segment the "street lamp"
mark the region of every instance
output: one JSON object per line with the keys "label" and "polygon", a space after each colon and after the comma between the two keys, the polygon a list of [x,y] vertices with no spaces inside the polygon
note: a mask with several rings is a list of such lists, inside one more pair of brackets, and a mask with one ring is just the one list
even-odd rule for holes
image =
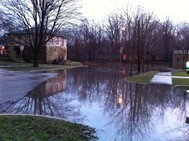
{"label": "street lamp", "polygon": [[123,47],[120,47],[120,68],[121,66],[121,59],[123,51]]}
{"label": "street lamp", "polygon": [[[122,26],[121,31],[121,44],[122,44],[120,48],[120,67],[121,65],[121,59],[124,48],[125,45],[124,41],[125,43],[124,39],[125,33],[126,30],[124,26]],[[125,56],[127,54],[124,54],[124,58]],[[124,60],[124,64],[125,62],[127,60]],[[124,59],[126,59],[125,57]]]}

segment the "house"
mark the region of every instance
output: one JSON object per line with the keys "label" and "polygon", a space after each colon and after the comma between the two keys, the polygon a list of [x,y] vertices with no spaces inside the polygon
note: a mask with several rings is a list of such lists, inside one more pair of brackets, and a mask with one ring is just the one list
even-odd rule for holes
{"label": "house", "polygon": [[58,58],[65,60],[67,60],[67,38],[66,40],[63,36],[59,36],[58,35],[54,36],[49,42],[48,41],[45,48],[46,50],[45,49],[46,55],[46,61],[47,63],[51,63],[56,59],[60,59]]}
{"label": "house", "polygon": [[189,52],[185,50],[174,50],[172,60],[172,67],[175,68],[183,68],[181,69],[185,68],[186,62],[189,58]]}
{"label": "house", "polygon": [[[12,60],[17,61],[24,60],[25,62],[29,62],[33,61],[33,51],[31,47],[30,46],[28,35],[28,34],[25,30],[21,30],[23,31],[14,32],[7,34],[9,40],[7,46],[10,54],[9,55]],[[51,63],[55,60],[60,58],[63,60],[67,60],[67,39],[63,36],[56,34],[46,43],[46,45],[39,50],[39,62],[42,63]]]}

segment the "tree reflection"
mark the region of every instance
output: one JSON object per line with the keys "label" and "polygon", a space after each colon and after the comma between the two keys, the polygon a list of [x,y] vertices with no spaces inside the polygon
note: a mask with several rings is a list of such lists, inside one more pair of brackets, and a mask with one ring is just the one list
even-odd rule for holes
{"label": "tree reflection", "polygon": [[[114,68],[102,68],[104,67],[94,68],[91,67],[87,68],[78,68],[69,70],[68,72],[64,71],[60,71],[58,76],[43,83],[31,91],[24,97],[16,101],[11,101],[7,103],[0,105],[1,109],[0,112],[17,113],[27,113],[38,114],[55,116],[63,118],[79,117],[77,119],[88,120],[83,118],[89,116],[84,114],[80,111],[83,104],[91,107],[90,111],[93,110],[93,104],[98,105],[99,109],[93,114],[100,114],[106,119],[102,119],[103,125],[106,124],[108,135],[112,137],[111,140],[127,140],[132,141],[148,140],[152,139],[156,140],[160,140],[162,137],[156,138],[155,135],[160,130],[166,134],[164,140],[175,139],[174,132],[177,136],[178,130],[184,130],[186,134],[182,138],[188,137],[189,133],[186,129],[189,129],[184,122],[188,112],[189,106],[189,99],[184,95],[182,90],[174,88],[168,85],[161,85],[151,84],[147,85],[127,83],[122,77],[122,74]],[[168,126],[167,129],[157,129],[161,126],[163,126],[162,122],[167,122]],[[174,120],[178,123],[173,123],[172,120]],[[171,136],[169,138],[169,132]]]}
{"label": "tree reflection", "polygon": [[62,95],[60,92],[64,91],[66,87],[67,79],[67,71],[65,70],[66,71],[61,71],[57,76],[46,81],[42,83],[32,90],[27,93],[26,96],[17,100],[10,101],[0,105],[1,108],[0,113],[13,113],[30,114],[47,115],[54,116],[62,118],[67,119],[71,116],[71,117],[75,117],[75,120],[81,120],[80,117],[79,107],[76,107],[72,104],[71,103],[72,99],[71,99],[65,95]]}
{"label": "tree reflection", "polygon": [[[69,77],[72,80],[67,84],[72,85],[69,90],[73,97],[78,97],[79,101],[83,103],[100,103],[100,105],[104,110],[104,114],[108,115],[109,119],[107,119],[107,126],[112,128],[116,132],[116,136],[122,137],[130,140],[141,140],[149,137],[154,134],[157,123],[163,120],[167,112],[167,109],[171,108],[171,110],[178,109],[182,110],[180,112],[185,113],[184,107],[184,97],[180,93],[175,93],[173,88],[168,85],[158,85],[154,84],[148,85],[139,85],[135,84],[127,83],[122,79],[120,74],[111,73],[107,70],[97,69],[96,71],[92,69],[87,69],[87,71],[83,71],[83,69],[77,69],[77,73],[81,74],[79,76],[75,73],[71,73]],[[183,117],[178,114],[178,118],[182,119]],[[118,102],[121,95],[121,103]],[[171,120],[170,118],[165,120]],[[78,90],[74,89],[71,88],[76,88]]]}
{"label": "tree reflection", "polygon": [[[174,93],[176,96],[177,102],[176,100],[177,105],[179,105],[181,110],[179,112],[180,119],[181,118],[184,120],[182,121],[186,123],[182,125],[184,126],[181,126],[174,130],[178,131],[182,131],[183,133],[181,137],[177,139],[178,141],[182,140],[184,141],[188,140],[189,136],[189,126],[187,122],[189,115],[189,102],[188,93],[185,91],[189,89],[189,87],[179,87],[174,89]],[[182,99],[180,98],[178,97],[182,97]]]}
{"label": "tree reflection", "polygon": [[[125,86],[126,91],[124,98],[124,102],[123,107],[120,112],[115,115],[111,122],[114,122],[116,129],[117,127],[118,134],[120,134],[120,136],[125,136],[131,140],[134,138],[134,140],[143,140],[144,137],[148,135],[152,133],[153,133],[153,128],[155,124],[152,118],[155,113],[154,112],[155,107],[157,102],[155,101],[159,100],[156,96],[161,95],[167,89],[169,90],[169,87],[165,88],[161,88],[159,92],[157,90],[157,93],[153,91],[153,97],[152,99],[152,96],[150,96],[152,92],[153,86],[143,85],[138,85],[127,83]],[[166,99],[166,95],[164,95],[164,99]],[[116,112],[115,110],[114,113]]]}

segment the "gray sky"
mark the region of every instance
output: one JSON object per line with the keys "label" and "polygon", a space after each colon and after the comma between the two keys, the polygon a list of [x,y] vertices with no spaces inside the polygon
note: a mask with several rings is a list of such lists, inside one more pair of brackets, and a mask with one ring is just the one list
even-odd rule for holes
{"label": "gray sky", "polygon": [[83,7],[82,12],[83,10],[84,15],[90,19],[99,20],[103,19],[107,14],[113,12],[117,10],[118,11],[127,5],[129,5],[133,8],[140,6],[144,8],[144,10],[151,12],[153,12],[155,16],[156,16],[162,20],[166,19],[166,17],[170,17],[170,20],[177,23],[182,22],[189,22],[189,0],[83,0]]}

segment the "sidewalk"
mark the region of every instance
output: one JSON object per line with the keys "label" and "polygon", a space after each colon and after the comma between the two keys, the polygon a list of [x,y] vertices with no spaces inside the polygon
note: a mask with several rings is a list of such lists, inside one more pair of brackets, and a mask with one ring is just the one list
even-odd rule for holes
{"label": "sidewalk", "polygon": [[173,85],[172,84],[172,76],[171,72],[160,72],[158,73],[151,79],[150,83],[163,84]]}

